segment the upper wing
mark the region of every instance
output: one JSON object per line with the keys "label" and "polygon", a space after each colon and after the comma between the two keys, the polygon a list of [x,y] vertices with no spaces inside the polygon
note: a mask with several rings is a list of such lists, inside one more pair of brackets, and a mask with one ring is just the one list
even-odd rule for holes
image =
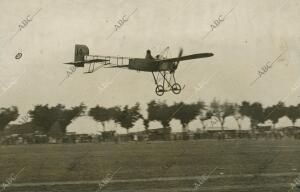
{"label": "upper wing", "polygon": [[195,59],[201,58],[210,57],[214,55],[213,53],[199,53],[201,54],[196,54],[184,56],[179,57],[175,58],[165,59],[157,61],[157,62],[161,63],[159,62],[172,62],[181,61]]}

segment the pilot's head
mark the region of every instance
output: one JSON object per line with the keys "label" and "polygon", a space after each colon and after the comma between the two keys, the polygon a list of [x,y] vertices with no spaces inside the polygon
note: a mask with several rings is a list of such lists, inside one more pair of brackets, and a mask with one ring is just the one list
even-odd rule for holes
{"label": "pilot's head", "polygon": [[151,51],[149,50],[148,49],[146,53],[148,54],[151,54]]}

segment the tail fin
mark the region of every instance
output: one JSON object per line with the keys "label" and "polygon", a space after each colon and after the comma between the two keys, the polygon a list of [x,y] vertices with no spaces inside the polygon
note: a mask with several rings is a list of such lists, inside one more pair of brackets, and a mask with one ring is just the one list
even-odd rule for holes
{"label": "tail fin", "polygon": [[[75,47],[74,60],[75,64],[77,61],[79,65],[83,65],[81,66],[77,66],[79,67],[83,67],[84,65],[83,61],[85,60],[85,56],[89,55],[89,48],[85,45],[80,45],[76,44]],[[79,62],[82,61],[82,63]]]}

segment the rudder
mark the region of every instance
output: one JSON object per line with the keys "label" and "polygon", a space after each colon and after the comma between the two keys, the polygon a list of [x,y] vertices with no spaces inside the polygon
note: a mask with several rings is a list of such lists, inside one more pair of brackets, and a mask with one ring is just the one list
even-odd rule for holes
{"label": "rudder", "polygon": [[[86,45],[82,45],[76,44],[75,46],[74,61],[77,62],[83,61],[85,60],[85,56],[89,55],[89,49]],[[82,64],[83,66],[83,63]]]}

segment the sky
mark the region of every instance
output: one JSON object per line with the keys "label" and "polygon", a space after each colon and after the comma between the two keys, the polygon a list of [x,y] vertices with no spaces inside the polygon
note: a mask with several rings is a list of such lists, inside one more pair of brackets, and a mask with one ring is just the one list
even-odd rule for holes
{"label": "sky", "polygon": [[[284,101],[287,105],[298,104],[300,97],[300,64],[300,29],[299,0],[189,0],[185,1],[175,0],[164,1],[128,0],[105,1],[101,0],[59,0],[54,1],[44,0],[0,0],[0,83],[0,107],[18,106],[21,116],[38,104],[47,104],[54,105],[61,103],[69,107],[84,103],[89,107],[99,105],[107,107],[118,105],[133,105],[137,102],[141,103],[144,111],[147,102],[154,99],[170,103],[183,101],[189,103],[202,100],[208,103],[216,98],[222,101],[240,102],[244,100],[262,102],[264,106],[276,104],[279,100]],[[168,57],[176,57],[180,48],[184,49],[184,55],[206,52],[214,53],[214,57],[181,62],[176,73],[176,80],[185,87],[181,94],[175,95],[169,92],[159,98],[155,93],[155,86],[151,73],[139,72],[121,69],[103,69],[91,74],[84,74],[87,69],[78,68],[69,78],[65,79],[70,66],[62,63],[74,61],[74,44],[83,44],[88,46],[91,54],[144,58],[147,49],[151,49],[154,56],[169,46]],[[71,130],[96,132],[102,127],[87,117],[83,117],[74,121],[67,129]],[[116,32],[114,26],[125,16],[131,15],[128,19]],[[258,74],[264,65],[273,65],[258,79]],[[189,125],[193,129],[200,126],[198,120]],[[211,27],[218,18],[223,18],[217,26]],[[159,123],[152,122],[150,127],[160,127]],[[137,122],[135,129],[141,130],[141,122]],[[178,122],[174,121],[174,127],[181,128]],[[18,53],[23,53],[20,59],[15,58]],[[21,23],[28,18],[30,21],[25,25]],[[114,124],[109,125],[114,130]]]}

